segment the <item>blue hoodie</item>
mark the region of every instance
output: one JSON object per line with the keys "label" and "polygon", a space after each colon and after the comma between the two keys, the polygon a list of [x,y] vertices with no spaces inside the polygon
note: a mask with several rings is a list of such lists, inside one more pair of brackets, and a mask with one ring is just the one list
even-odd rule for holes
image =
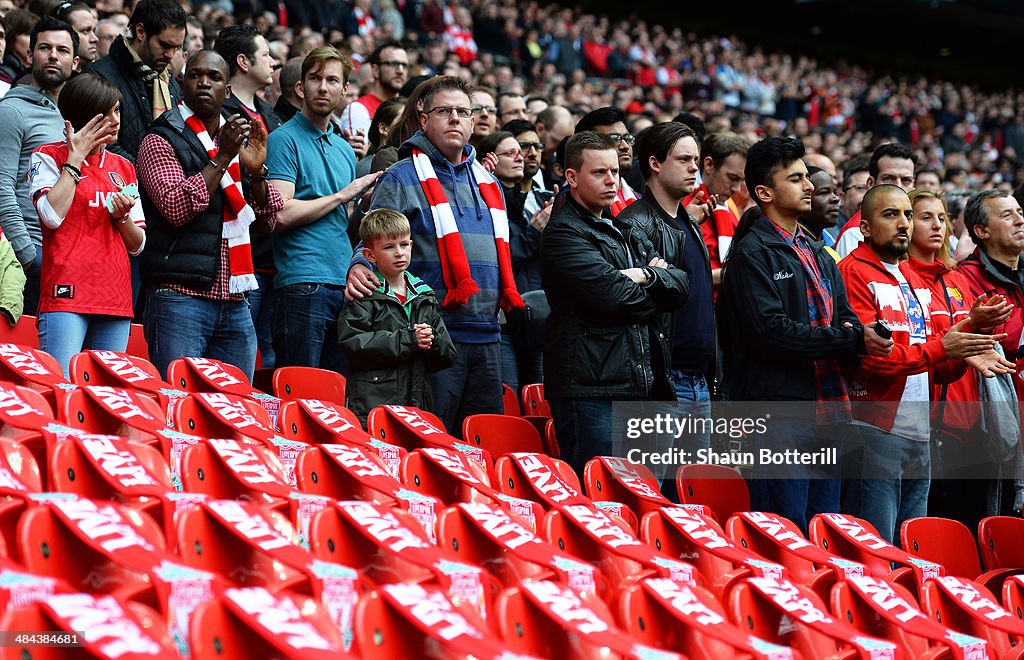
{"label": "blue hoodie", "polygon": [[[472,277],[481,290],[464,305],[441,310],[441,316],[455,343],[487,343],[500,341],[500,330],[497,318],[499,298],[499,274],[493,224],[486,204],[482,197],[472,168],[475,152],[470,145],[465,146],[465,159],[457,165],[451,164],[434,146],[422,132],[418,132],[402,145],[399,151],[399,161],[385,171],[376,184],[371,204],[372,209],[387,208],[400,211],[409,219],[413,241],[412,255],[409,270],[436,292],[439,301],[443,301],[447,293],[440,262],[433,217],[410,157],[413,149],[419,149],[431,159],[437,177],[448,198],[469,263]],[[363,257],[361,243],[356,249],[353,264],[370,265]]]}

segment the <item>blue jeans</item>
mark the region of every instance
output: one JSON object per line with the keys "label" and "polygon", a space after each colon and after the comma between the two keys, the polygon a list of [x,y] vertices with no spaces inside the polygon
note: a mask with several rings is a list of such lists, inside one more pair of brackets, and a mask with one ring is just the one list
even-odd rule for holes
{"label": "blue jeans", "polygon": [[760,449],[765,447],[779,453],[790,449],[813,452],[823,447],[838,446],[838,456],[843,454],[846,436],[850,431],[848,425],[830,426],[818,426],[808,419],[770,419],[767,425],[767,432],[761,438],[758,445],[748,448],[755,453],[755,466],[750,488],[752,510],[774,512],[789,519],[806,534],[809,520],[817,513],[840,511],[841,485],[839,466],[830,466],[823,471],[795,465],[767,465],[760,462]]}
{"label": "blue jeans", "polygon": [[543,379],[543,352],[539,350],[525,351],[517,348],[509,333],[503,331],[501,335],[500,344],[502,379],[518,396],[523,385],[541,383]]}
{"label": "blue jeans", "polygon": [[125,352],[129,336],[131,319],[126,317],[118,317],[103,315],[91,315],[68,312],[47,312],[39,316],[37,326],[40,348],[55,358],[61,366],[66,378],[70,378],[69,369],[71,357],[83,350],[92,349]]}
{"label": "blue jeans", "polygon": [[345,374],[346,365],[337,337],[337,322],[343,303],[343,289],[314,283],[299,283],[274,290],[271,316],[272,320],[275,366],[305,366],[323,368]]}
{"label": "blue jeans", "polygon": [[[678,409],[690,412],[695,416],[700,416],[711,417],[711,397],[706,379],[703,375],[697,376],[691,375],[679,370],[672,369],[671,374],[674,384],[674,392],[677,400],[681,405]],[[696,450],[710,447],[711,437],[709,428],[707,433],[700,432],[687,436],[685,445],[675,445],[691,452],[690,455],[694,455]]]}
{"label": "blue jeans", "polygon": [[607,456],[622,455],[615,448],[613,437],[613,414],[612,401],[608,399],[558,399],[549,401],[562,460],[567,461],[582,479],[583,471],[587,462],[596,456]]}
{"label": "blue jeans", "polygon": [[926,515],[930,483],[930,442],[914,441],[871,426],[857,425],[862,443],[859,451],[861,479],[851,482],[851,490],[848,495],[852,514],[866,520],[876,527],[881,537],[890,542],[898,543],[900,527],[905,520]]}
{"label": "blue jeans", "polygon": [[498,341],[484,344],[470,343],[455,343],[457,354],[455,361],[451,367],[429,375],[433,395],[435,412],[441,419],[450,435],[461,438],[463,420],[470,415],[484,413],[500,415],[503,411],[503,393]]}
{"label": "blue jeans", "polygon": [[251,379],[255,368],[256,339],[248,304],[244,301],[219,301],[203,299],[177,292],[165,287],[158,287],[148,290],[145,312],[145,333],[151,361],[164,376],[170,362],[183,356],[212,358],[237,366]]}
{"label": "blue jeans", "polygon": [[271,314],[274,274],[256,271],[255,275],[259,287],[249,292],[248,297],[252,319],[256,333],[262,368],[271,369],[275,368],[275,355],[272,340]]}

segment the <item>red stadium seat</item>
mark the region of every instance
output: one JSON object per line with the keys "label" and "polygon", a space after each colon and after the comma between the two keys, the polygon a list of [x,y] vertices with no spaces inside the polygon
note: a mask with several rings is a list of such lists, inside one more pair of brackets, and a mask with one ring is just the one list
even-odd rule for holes
{"label": "red stadium seat", "polygon": [[130,331],[128,343],[125,352],[129,355],[149,360],[149,354],[148,345],[145,338],[144,327],[142,324],[132,323],[130,327]]}
{"label": "red stadium seat", "polygon": [[13,327],[6,321],[0,322],[0,343],[8,343],[17,344],[28,348],[39,349],[37,326],[38,317],[27,314],[23,314],[20,318],[17,324]]}
{"label": "red stadium seat", "polygon": [[581,596],[566,586],[547,581],[525,581],[503,592],[498,603],[498,624],[512,651],[548,658],[591,658],[614,657],[624,658],[655,657],[667,659],[680,656],[643,646],[616,626],[611,615],[600,600],[594,597]]}
{"label": "red stadium seat", "polygon": [[448,435],[442,423],[434,415],[413,406],[379,406],[370,411],[367,418],[367,432],[376,439],[403,447],[410,451],[423,446],[440,446],[447,447],[453,445],[454,439]]}
{"label": "red stadium seat", "polygon": [[560,458],[561,454],[555,431],[554,423],[552,419],[547,419],[544,429],[543,440],[545,449],[545,453],[554,458]]}
{"label": "red stadium seat", "polygon": [[416,522],[411,520],[401,512],[367,502],[336,502],[314,516],[310,529],[309,541],[312,552],[320,558],[353,567],[378,585],[404,582],[437,584],[456,602],[467,602],[483,617],[489,610],[496,582],[492,575],[481,567],[461,562],[458,557],[429,542]]}
{"label": "red stadium seat", "polygon": [[900,657],[898,648],[891,642],[866,636],[845,622],[832,617],[814,593],[787,580],[777,581],[766,578],[748,578],[737,583],[730,593],[726,608],[734,622],[749,633],[775,644],[792,647],[800,652],[804,658],[831,658],[844,660]]}
{"label": "red stadium seat", "polygon": [[544,396],[544,392],[543,383],[525,385],[522,390],[522,405],[523,413],[529,415],[548,417],[552,417],[549,405]]}
{"label": "red stadium seat", "polygon": [[61,416],[63,423],[90,433],[119,435],[141,443],[157,444],[159,440],[158,432],[166,427],[166,415],[155,401],[137,392],[119,387],[89,385],[69,392],[63,403]]}
{"label": "red stadium seat", "polygon": [[[0,627],[5,631],[45,631],[75,634],[82,648],[71,648],[64,646],[17,643],[15,635],[4,647],[0,656],[5,660],[25,659],[42,660],[94,659],[101,660],[131,659],[140,660],[151,658],[163,660],[178,657],[175,646],[156,613],[146,606],[136,603],[122,603],[110,596],[95,596],[87,594],[60,594],[8,611],[0,622]],[[89,625],[83,630],[85,620]]]}
{"label": "red stadium seat", "polygon": [[732,541],[785,567],[792,580],[812,589],[823,603],[829,599],[833,583],[837,581],[864,574],[867,569],[861,564],[839,557],[809,542],[793,522],[776,514],[761,512],[740,512],[730,517],[724,526]]}
{"label": "red stadium seat", "polygon": [[999,604],[988,590],[978,584],[953,576],[942,576],[927,581],[923,584],[921,599],[921,609],[932,618],[950,629],[986,640],[990,646],[990,657],[1004,658],[1013,645],[1024,641],[1024,622],[1007,611]]}
{"label": "red stadium seat", "polygon": [[346,378],[337,372],[312,367],[292,366],[276,368],[273,377],[273,389],[275,396],[285,401],[303,398],[310,399],[317,399],[333,403],[339,406],[345,406]]}
{"label": "red stadium seat", "polygon": [[361,656],[367,660],[394,660],[398,658],[458,658],[481,657],[495,658],[504,657],[507,647],[486,625],[480,618],[463,606],[455,606],[438,587],[405,583],[383,585],[360,601],[356,614],[356,631]]}
{"label": "red stadium seat", "polygon": [[339,564],[316,560],[315,556],[297,544],[295,531],[281,515],[251,503],[221,500],[204,502],[182,513],[178,519],[178,552],[184,564],[220,575],[233,584],[242,587],[263,587],[276,594],[286,589],[311,596],[324,605],[333,622],[346,634],[352,630],[352,616],[357,597],[358,575],[354,569]]}
{"label": "red stadium seat", "polygon": [[187,393],[175,389],[162,379],[157,369],[144,358],[124,353],[102,350],[87,350],[74,355],[71,360],[70,371],[72,382],[80,386],[99,385],[131,389],[143,394],[157,402],[165,413],[167,425],[173,424],[173,406]]}
{"label": "red stadium seat", "polygon": [[66,438],[56,446],[50,464],[51,489],[58,492],[67,492],[91,499],[116,501],[143,510],[156,506],[160,496],[172,489],[169,467],[156,449],[135,443],[117,436],[85,434]]}
{"label": "red stadium seat", "polygon": [[6,381],[35,390],[45,397],[51,410],[57,410],[67,391],[74,389],[74,385],[66,380],[60,366],[52,356],[40,350],[8,343],[0,345],[0,381]]}
{"label": "red stadium seat", "polygon": [[646,466],[629,462],[621,457],[599,456],[587,462],[584,468],[583,481],[586,494],[596,501],[609,501],[620,502],[628,506],[639,518],[664,506],[672,506],[671,502],[660,493],[658,481]]}
{"label": "red stadium seat", "polygon": [[533,500],[543,505],[547,509],[563,504],[574,503],[586,503],[590,500],[584,496],[577,475],[567,463],[543,454],[515,453],[498,458],[495,465],[495,485],[502,492],[519,498]]}
{"label": "red stadium seat", "polygon": [[986,570],[1003,569],[1024,569],[1024,519],[1007,516],[993,516],[982,519],[979,524],[978,533],[978,543],[980,547],[982,562]]}
{"label": "red stadium seat", "polygon": [[680,652],[694,660],[718,660],[737,657],[750,658],[754,660],[788,660],[801,657],[794,650],[752,636],[728,620],[720,603],[708,591],[692,585],[684,585],[662,578],[647,578],[624,589],[618,600],[618,618],[627,632],[639,641]]}
{"label": "red stadium seat", "polygon": [[240,498],[282,511],[287,508],[287,499],[292,491],[287,482],[283,467],[273,453],[263,444],[254,440],[204,439],[182,450],[180,466],[181,481],[186,492],[205,494],[215,499],[235,499]]}
{"label": "red stadium seat", "polygon": [[[994,593],[1001,593],[1003,580],[1016,572],[1024,572],[1024,564],[1017,567],[1003,567],[983,572],[978,557],[978,549],[973,536],[968,528],[958,521],[944,518],[926,517],[904,521],[901,530],[901,545],[921,558],[940,564],[946,569],[946,574],[953,575],[978,582]],[[1019,544],[1020,536],[1014,543]],[[1024,532],[1024,526],[1019,530]]]}
{"label": "red stadium seat", "polygon": [[485,449],[495,458],[511,452],[535,452],[542,453],[544,449],[542,441],[535,427],[523,418],[516,416],[489,414],[477,414],[466,417],[463,424],[462,437],[466,443]]}
{"label": "red stadium seat", "polygon": [[659,552],[652,547],[641,542],[626,529],[626,525],[617,521],[591,504],[571,504],[549,511],[544,520],[541,536],[557,547],[582,560],[597,566],[609,582],[610,589],[613,593],[622,586],[644,577],[656,576],[667,577],[683,583],[695,583],[701,578],[693,565]]}
{"label": "red stadium seat", "polygon": [[410,453],[404,464],[402,481],[409,487],[437,498],[448,505],[458,502],[481,501],[495,501],[497,493],[491,486],[490,477],[486,470],[463,454],[453,450],[437,447],[416,449]]}
{"label": "red stadium seat", "polygon": [[168,367],[168,381],[176,388],[193,393],[216,392],[245,397],[256,402],[265,409],[271,420],[270,428],[275,429],[281,401],[277,397],[264,393],[253,387],[246,375],[239,368],[225,362],[206,358],[184,357],[173,361]]}
{"label": "red stadium seat", "polygon": [[955,632],[923,614],[917,607],[911,594],[901,587],[867,576],[859,576],[839,582],[832,588],[831,603],[833,614],[867,635],[896,642],[905,658],[923,658],[927,660],[951,656],[959,659],[988,657],[988,645],[985,640]]}
{"label": "red stadium seat", "polygon": [[747,485],[741,474],[731,467],[709,464],[689,464],[680,466],[676,473],[677,490],[681,503],[702,504],[710,508],[719,521],[726,521],[735,513],[750,510],[750,499]]}
{"label": "red stadium seat", "polygon": [[715,522],[706,517],[679,507],[665,507],[644,515],[640,523],[640,538],[651,547],[674,558],[687,560],[695,565],[707,582],[709,588],[716,597],[722,598],[734,581],[752,575],[781,579],[784,575],[784,567],[732,542]]}
{"label": "red stadium seat", "polygon": [[346,652],[344,638],[323,606],[307,598],[289,594],[274,594],[261,587],[226,589],[222,595],[200,606],[193,617],[190,640],[192,660],[248,660],[252,658],[299,658],[311,660],[331,660],[357,657]]}
{"label": "red stadium seat", "polygon": [[503,384],[503,414],[511,416],[521,416],[522,413],[516,392],[506,384]]}
{"label": "red stadium seat", "polygon": [[489,570],[508,588],[523,580],[555,578],[575,591],[594,594],[602,577],[595,567],[581,562],[540,538],[532,531],[503,511],[482,503],[460,503],[449,508],[442,514],[439,524],[440,545],[467,563],[481,566]]}

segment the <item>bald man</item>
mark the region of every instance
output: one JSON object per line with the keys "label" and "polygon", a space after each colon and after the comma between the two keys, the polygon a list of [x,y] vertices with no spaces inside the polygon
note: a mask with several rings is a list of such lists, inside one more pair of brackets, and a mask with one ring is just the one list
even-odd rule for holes
{"label": "bald man", "polygon": [[963,359],[992,352],[995,336],[961,332],[962,320],[940,338],[934,335],[929,311],[930,289],[904,258],[910,248],[914,212],[907,193],[897,185],[885,184],[869,189],[862,203],[860,229],[865,239],[839,265],[851,306],[862,323],[882,322],[891,330],[894,348],[887,357],[864,357],[858,367],[847,374],[851,400],[857,403],[853,410],[861,442],[856,454],[860,460],[849,493],[846,510],[870,522],[887,541],[893,542],[903,521],[926,515],[930,478],[930,376],[938,383],[948,383],[964,375]]}

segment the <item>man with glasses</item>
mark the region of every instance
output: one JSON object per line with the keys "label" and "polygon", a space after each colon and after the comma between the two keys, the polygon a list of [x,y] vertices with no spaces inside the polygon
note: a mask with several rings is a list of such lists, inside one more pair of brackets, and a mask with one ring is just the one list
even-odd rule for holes
{"label": "man with glasses", "polygon": [[489,87],[475,87],[470,94],[470,100],[474,121],[473,131],[469,141],[474,147],[478,147],[481,141],[497,129],[497,110],[494,92]]}
{"label": "man with glasses", "polygon": [[373,82],[368,93],[358,98],[347,106],[342,113],[340,122],[342,129],[352,136],[367,134],[377,108],[385,101],[396,97],[407,81],[409,68],[408,54],[397,41],[389,41],[379,46],[372,52],[369,61]]}
{"label": "man with glasses", "polygon": [[586,131],[591,131],[608,136],[617,146],[617,152],[619,167],[619,185],[616,199],[611,206],[611,214],[616,217],[620,212],[638,199],[639,195],[629,186],[625,179],[626,173],[631,169],[633,162],[633,146],[635,142],[635,137],[628,133],[624,123],[625,117],[624,111],[615,107],[604,107],[593,111],[582,117],[576,125],[575,130],[576,134]]}
{"label": "man with glasses", "polygon": [[498,95],[498,116],[499,124],[504,124],[516,120],[527,120],[528,118],[526,102],[520,94],[509,92],[504,92]]}
{"label": "man with glasses", "polygon": [[869,154],[858,154],[845,162],[842,167],[843,174],[842,178],[840,215],[835,228],[825,231],[833,236],[833,248],[840,232],[851,217],[859,211],[864,196],[868,189],[866,183],[869,176]]}
{"label": "man with glasses", "polygon": [[[412,257],[408,268],[432,287],[441,303],[441,315],[457,348],[458,357],[451,368],[430,375],[436,410],[450,434],[459,436],[465,416],[480,413],[499,413],[503,410],[500,366],[498,308],[509,311],[523,307],[516,290],[508,247],[508,221],[497,182],[476,160],[476,152],[468,143],[474,127],[470,85],[460,77],[441,76],[423,97],[419,131],[399,148],[399,161],[386,170],[376,185],[370,207],[397,209],[409,219],[413,240]],[[362,254],[359,245],[348,275],[347,296],[360,299],[370,294],[380,285]]]}
{"label": "man with glasses", "polygon": [[[875,149],[871,156],[868,167],[868,176],[865,182],[868,190],[876,186],[884,184],[894,185],[908,192],[914,187],[917,158],[915,153],[907,146],[895,142],[882,145]],[[844,258],[863,241],[864,235],[860,228],[862,214],[858,211],[847,222],[839,233],[835,247],[839,255]]]}

